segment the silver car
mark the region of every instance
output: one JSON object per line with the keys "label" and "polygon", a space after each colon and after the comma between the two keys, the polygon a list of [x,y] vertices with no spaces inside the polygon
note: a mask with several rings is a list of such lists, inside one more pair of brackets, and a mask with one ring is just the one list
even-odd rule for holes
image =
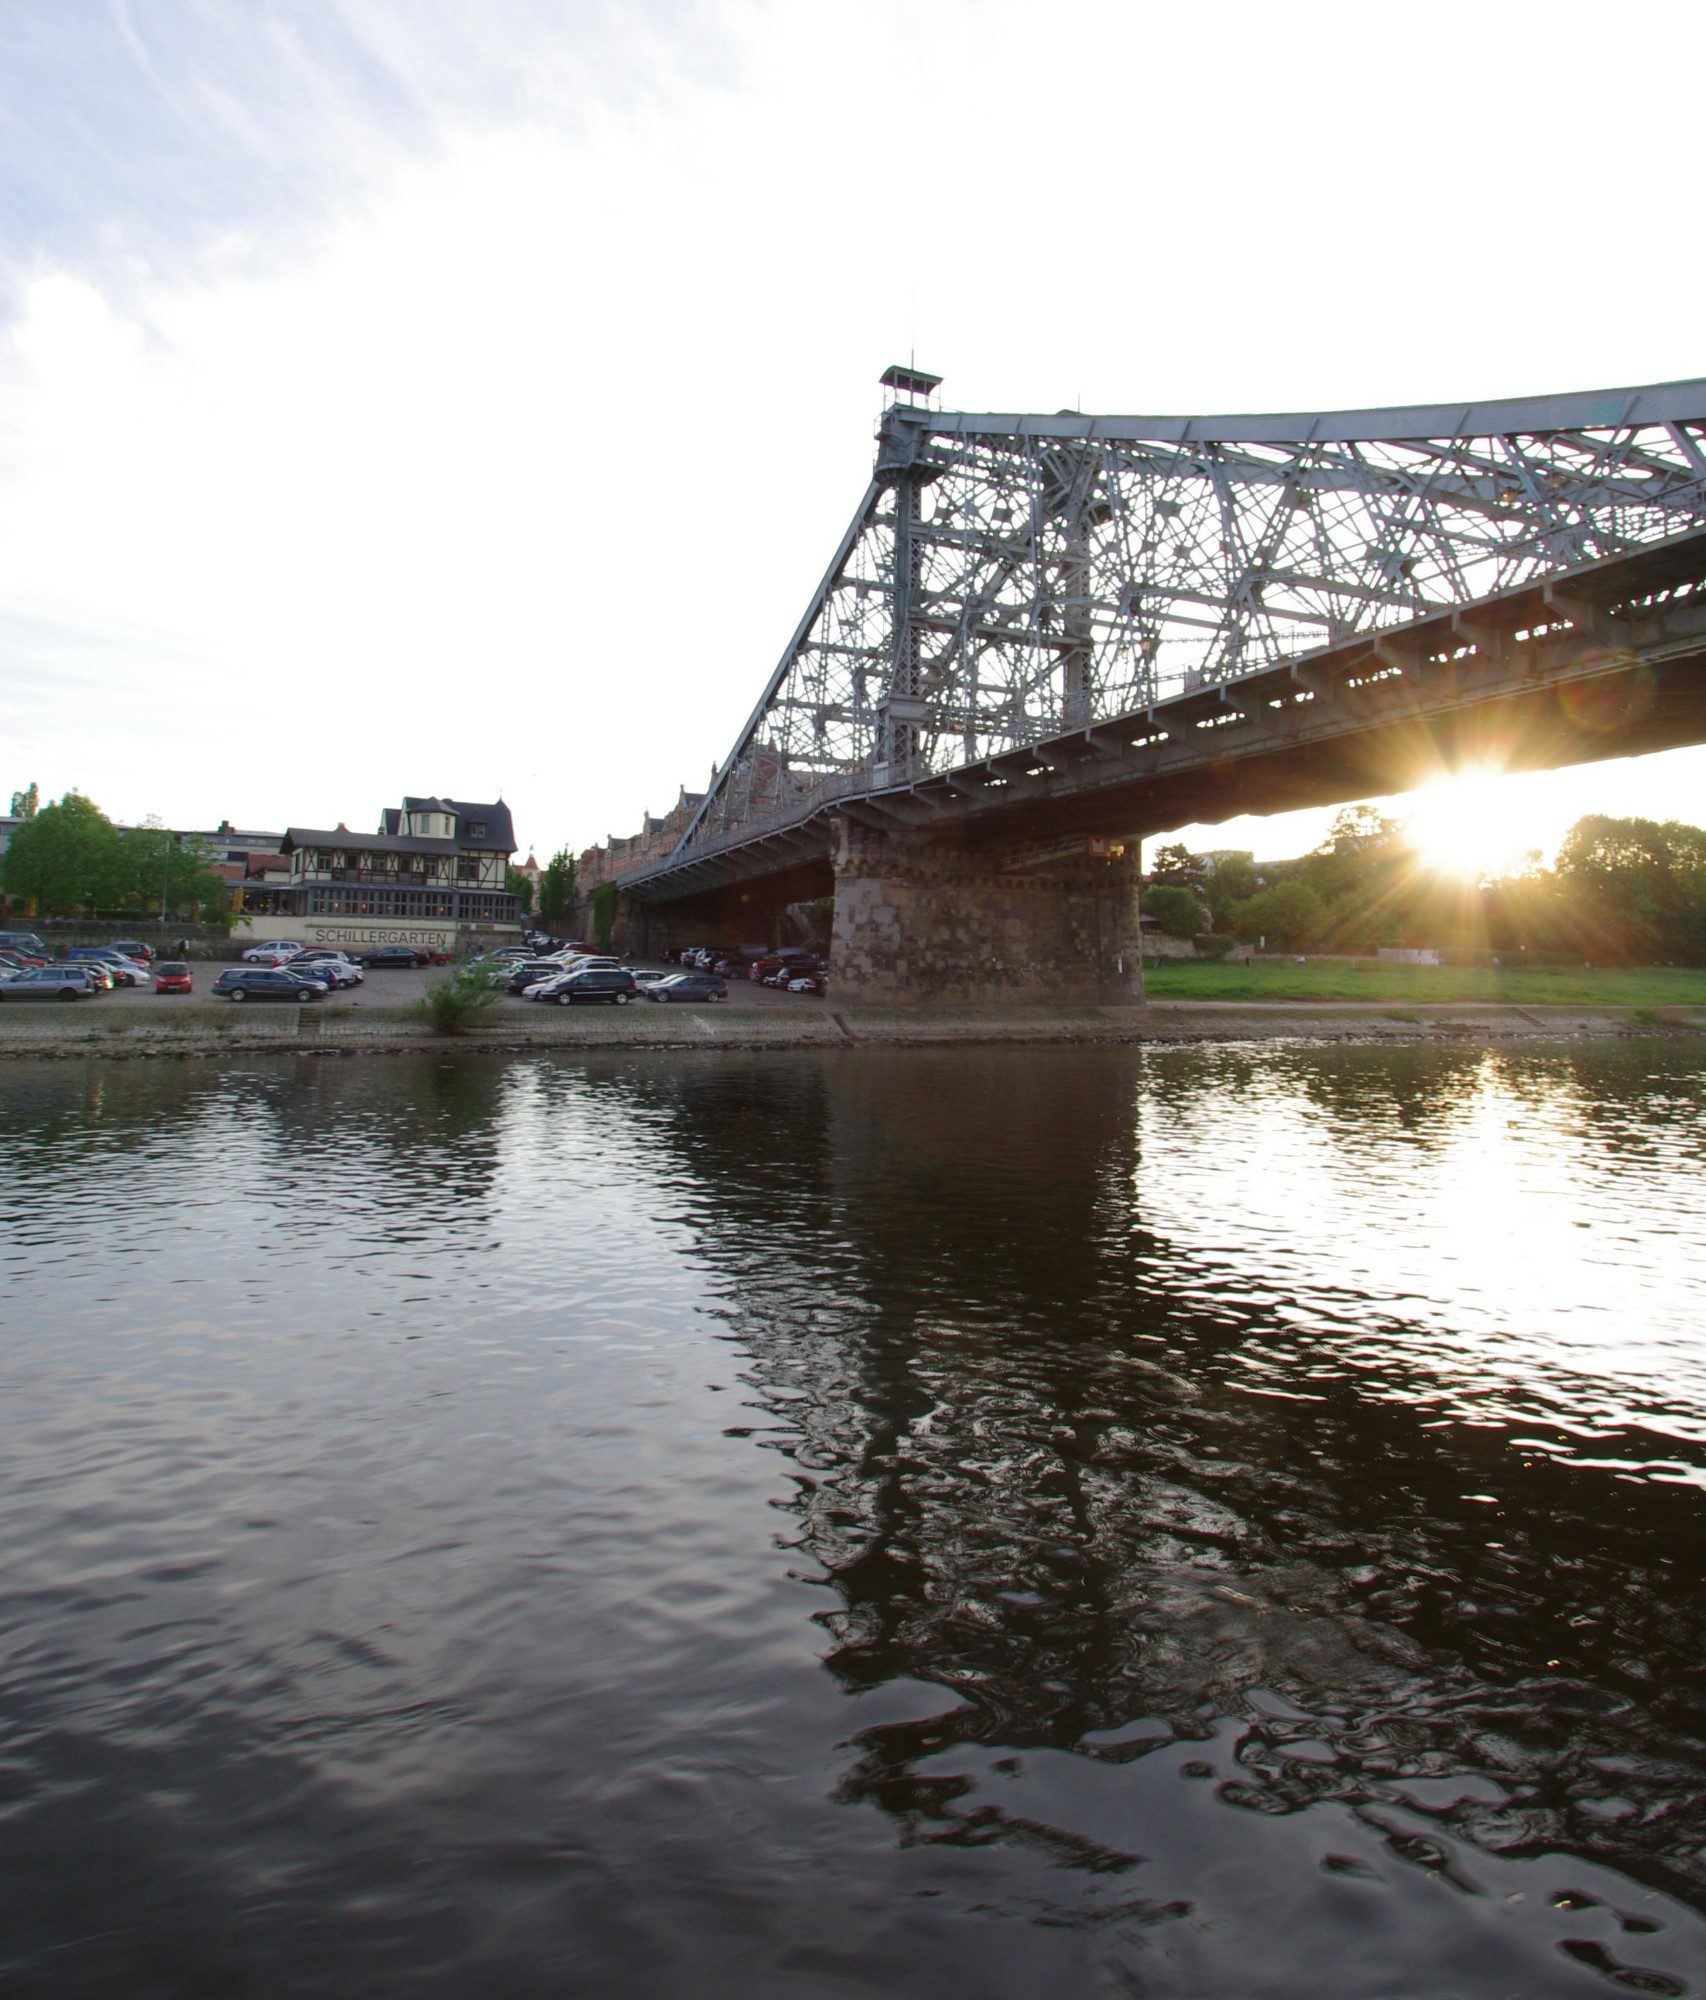
{"label": "silver car", "polygon": [[8,1004],[32,1000],[70,1000],[93,997],[101,989],[85,965],[71,964],[30,968],[0,980],[0,1001]]}

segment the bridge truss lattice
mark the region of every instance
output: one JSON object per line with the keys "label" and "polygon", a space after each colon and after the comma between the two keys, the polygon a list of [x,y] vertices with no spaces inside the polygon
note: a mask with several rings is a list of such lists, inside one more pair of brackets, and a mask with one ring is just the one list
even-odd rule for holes
{"label": "bridge truss lattice", "polygon": [[847,796],[910,783],[1249,673],[1706,523],[1706,381],[1468,407],[1229,418],[974,415],[898,400],[882,418],[873,480],[767,687],[675,850],[679,858]]}

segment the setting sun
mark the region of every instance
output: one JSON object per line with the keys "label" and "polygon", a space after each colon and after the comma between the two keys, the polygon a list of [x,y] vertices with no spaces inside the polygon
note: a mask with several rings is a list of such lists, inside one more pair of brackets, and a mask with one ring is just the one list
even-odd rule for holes
{"label": "setting sun", "polygon": [[1402,817],[1407,836],[1422,860],[1435,868],[1474,881],[1518,869],[1537,843],[1530,802],[1506,774],[1486,765],[1444,775],[1411,794]]}

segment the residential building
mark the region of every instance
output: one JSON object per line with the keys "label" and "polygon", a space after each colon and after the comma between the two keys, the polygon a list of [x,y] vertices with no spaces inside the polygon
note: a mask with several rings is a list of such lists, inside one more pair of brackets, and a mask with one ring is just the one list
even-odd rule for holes
{"label": "residential building", "polygon": [[245,915],[264,919],[268,934],[364,946],[383,943],[431,943],[446,949],[469,938],[515,928],[521,914],[519,900],[505,888],[506,870],[515,847],[511,810],[503,801],[481,804],[441,797],[409,797],[382,812],[376,834],[357,834],[343,824],[331,829],[288,827],[278,846],[290,872],[283,886],[244,890]]}

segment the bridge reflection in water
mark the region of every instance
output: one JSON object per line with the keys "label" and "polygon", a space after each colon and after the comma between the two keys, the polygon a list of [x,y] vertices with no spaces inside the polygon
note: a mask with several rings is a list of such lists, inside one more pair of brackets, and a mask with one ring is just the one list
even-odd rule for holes
{"label": "bridge reflection in water", "polygon": [[[1692,1927],[1642,1958],[1665,1892],[1698,1898],[1706,1839],[1699,1491],[1706,1483],[1706,1355],[1688,1298],[1706,1275],[1698,1244],[1668,1271],[1597,1260],[1588,1243],[1687,1226],[1686,1177],[1701,1163],[1702,1076],[1637,1053],[1503,1058],[1424,1052],[1090,1054],[881,1056],[826,1069],[820,1090],[704,1074],[667,1122],[707,1185],[693,1216],[763,1413],[750,1434],[789,1462],[788,1547],[828,1589],[826,1664],[855,1699],[839,1796],[888,1813],[909,1841],[960,1853],[1023,1850],[1083,1885],[1034,1880],[1035,1914],[1063,1923],[1184,1927],[1181,1964],[1231,1983],[1257,1908],[1295,1928],[1302,1962],[1334,1935],[1347,1883],[1386,1885],[1412,1872],[1450,1885],[1427,1943],[1395,1912],[1390,1991],[1507,1991],[1459,1928],[1463,1898],[1483,1899],[1602,1970],[1705,1968],[1706,1939]],[[1246,1905],[1226,1957],[1197,1932],[1205,1874]],[[1496,1199],[1505,1212],[1464,1235],[1464,1204]]]}

